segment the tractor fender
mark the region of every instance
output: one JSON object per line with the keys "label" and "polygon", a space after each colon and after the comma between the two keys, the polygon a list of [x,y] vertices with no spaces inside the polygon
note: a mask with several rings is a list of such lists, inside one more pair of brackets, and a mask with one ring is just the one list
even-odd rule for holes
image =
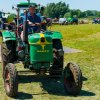
{"label": "tractor fender", "polygon": [[52,39],[63,39],[63,37],[61,33],[60,32],[52,31]]}
{"label": "tractor fender", "polygon": [[2,32],[3,42],[5,42],[11,40],[16,40],[16,34],[14,32],[8,31],[4,31]]}
{"label": "tractor fender", "polygon": [[46,31],[46,34],[50,36],[51,36],[52,39],[63,39],[63,37],[61,33],[60,32],[52,31]]}

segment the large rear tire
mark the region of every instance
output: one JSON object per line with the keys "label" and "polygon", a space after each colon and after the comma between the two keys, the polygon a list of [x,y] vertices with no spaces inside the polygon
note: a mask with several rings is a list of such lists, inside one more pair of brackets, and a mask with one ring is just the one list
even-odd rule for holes
{"label": "large rear tire", "polygon": [[63,76],[64,80],[63,78],[64,82],[64,87],[66,92],[71,95],[78,95],[80,93],[82,86],[82,74],[80,69],[77,65],[72,63],[68,63],[64,70]]}
{"label": "large rear tire", "polygon": [[[6,41],[8,42],[3,42],[1,46],[1,50],[2,62],[2,75],[4,74],[4,70],[7,63],[14,63],[12,62],[16,61],[17,57],[16,59],[16,41]],[[4,77],[5,76],[3,76],[3,77]]]}
{"label": "large rear tire", "polygon": [[62,74],[63,69],[63,65],[64,61],[63,62],[64,58],[64,55],[62,43],[60,39],[54,39],[53,42],[53,64],[51,68],[50,69],[50,74],[51,76],[56,75],[61,76]]}
{"label": "large rear tire", "polygon": [[5,66],[4,75],[4,86],[6,93],[9,97],[15,97],[17,95],[18,89],[18,78],[17,71],[14,65],[15,64],[9,63]]}

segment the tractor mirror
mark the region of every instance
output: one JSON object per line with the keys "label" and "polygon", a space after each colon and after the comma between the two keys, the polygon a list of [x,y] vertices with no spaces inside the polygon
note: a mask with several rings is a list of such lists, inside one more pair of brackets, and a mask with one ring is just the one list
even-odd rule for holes
{"label": "tractor mirror", "polygon": [[5,13],[3,13],[3,16],[5,16]]}
{"label": "tractor mirror", "polygon": [[7,13],[10,14],[10,12]]}
{"label": "tractor mirror", "polygon": [[14,9],[14,6],[12,6],[12,9]]}
{"label": "tractor mirror", "polygon": [[43,7],[40,8],[41,15],[45,14],[44,13],[45,8]]}
{"label": "tractor mirror", "polygon": [[44,11],[45,8],[43,7],[41,7],[41,11]]}

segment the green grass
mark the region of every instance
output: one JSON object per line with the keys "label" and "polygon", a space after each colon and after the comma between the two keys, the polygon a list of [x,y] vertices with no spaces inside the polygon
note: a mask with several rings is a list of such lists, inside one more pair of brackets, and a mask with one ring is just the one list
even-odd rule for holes
{"label": "green grass", "polygon": [[[64,38],[63,39],[63,45],[66,46],[77,49],[81,50],[84,52],[77,53],[65,54],[65,61],[66,65],[68,62],[73,62],[77,63],[80,67],[83,73],[84,78],[82,91],[81,91],[80,95],[76,97],[66,94],[63,87],[63,84],[58,81],[57,83],[57,81],[53,79],[38,78],[31,76],[33,75],[25,76],[21,76],[20,80],[19,81],[19,92],[18,97],[15,98],[18,99],[25,99],[44,100],[99,100],[100,96],[100,75],[99,71],[100,67],[100,25],[95,25],[90,24],[86,25],[82,25],[62,26],[56,25],[51,27],[51,30],[54,30],[62,32]],[[1,76],[0,81],[0,99],[6,100],[10,100],[12,98],[8,98],[5,94],[3,86],[3,81]],[[19,71],[22,67],[20,64],[18,67]],[[0,71],[0,77],[1,75],[1,69]]]}

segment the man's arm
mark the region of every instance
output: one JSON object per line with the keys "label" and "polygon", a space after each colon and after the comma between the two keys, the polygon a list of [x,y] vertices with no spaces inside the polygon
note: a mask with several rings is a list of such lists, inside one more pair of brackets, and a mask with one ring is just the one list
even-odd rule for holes
{"label": "man's arm", "polygon": [[38,26],[42,25],[41,24],[41,19],[38,15],[37,17],[37,22],[35,24]]}
{"label": "man's arm", "polygon": [[28,20],[28,24],[31,26],[40,26],[42,24],[40,23],[33,23]]}

